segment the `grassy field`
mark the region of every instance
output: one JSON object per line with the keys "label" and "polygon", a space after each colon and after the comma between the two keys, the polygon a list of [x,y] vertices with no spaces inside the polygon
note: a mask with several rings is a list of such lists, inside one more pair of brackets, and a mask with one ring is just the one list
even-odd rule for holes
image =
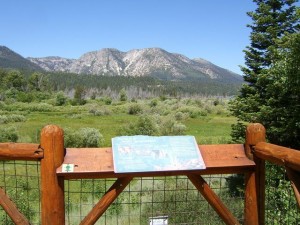
{"label": "grassy field", "polygon": [[[105,105],[103,102],[94,100],[83,106],[64,106],[40,105],[46,103],[32,103],[30,108],[25,104],[16,104],[6,105],[2,104],[0,115],[8,115],[12,114],[25,116],[26,120],[20,122],[0,123],[0,128],[12,126],[17,130],[19,137],[18,142],[31,142],[35,143],[39,142],[39,135],[41,130],[45,125],[52,124],[58,125],[64,129],[69,129],[76,130],[87,127],[91,128],[95,128],[100,131],[104,138],[103,146],[110,146],[112,137],[122,134],[121,129],[130,125],[135,126],[140,117],[147,117],[151,116],[151,120],[155,121],[156,126],[166,126],[166,124],[174,123],[184,125],[184,132],[178,134],[192,135],[196,137],[198,143],[207,144],[228,143],[230,140],[231,124],[235,123],[236,119],[228,114],[227,107],[227,103],[225,100],[216,105],[214,99],[169,99],[162,101],[156,99],[156,105],[152,106],[153,99],[151,100],[142,100],[135,102],[116,102],[110,105]],[[172,133],[163,135],[176,135],[176,133]],[[162,135],[159,132],[155,135]],[[132,112],[131,110],[137,110]]]}

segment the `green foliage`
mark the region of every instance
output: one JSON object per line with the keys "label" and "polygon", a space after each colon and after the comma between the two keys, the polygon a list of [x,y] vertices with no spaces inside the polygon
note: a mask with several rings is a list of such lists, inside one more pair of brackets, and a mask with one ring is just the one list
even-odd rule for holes
{"label": "green foliage", "polygon": [[14,70],[11,71],[9,71],[3,79],[3,85],[6,89],[10,89],[13,88],[20,91],[25,89],[25,81],[24,76],[21,72]]}
{"label": "green foliage", "polygon": [[58,106],[62,106],[66,104],[67,103],[67,99],[68,99],[63,92],[61,92],[61,91],[57,93],[56,98],[56,103],[54,103]]}
{"label": "green foliage", "polygon": [[18,130],[14,127],[3,127],[5,128],[0,128],[0,142],[17,142],[19,137],[17,131]]}
{"label": "green foliage", "polygon": [[[238,117],[238,122],[232,128],[232,136],[234,141],[242,141],[245,131],[245,124],[252,122],[258,122],[263,124],[266,128],[268,140],[272,143],[295,148],[300,150],[300,104],[300,93],[299,89],[300,79],[300,74],[299,70],[300,66],[300,39],[299,28],[300,17],[296,12],[300,8],[295,6],[296,0],[253,0],[257,5],[257,9],[253,12],[248,13],[254,22],[249,26],[252,30],[250,37],[251,41],[251,45],[246,47],[245,53],[246,67],[241,67],[244,74],[244,80],[248,83],[241,88],[240,93],[231,103],[231,110],[234,116]],[[280,171],[275,170],[268,174],[269,178],[266,188],[266,190],[270,195],[267,205],[268,218],[275,218],[267,221],[272,224],[286,224],[291,219],[290,215],[295,213],[294,208],[290,208],[287,203],[291,199],[286,195],[286,190],[288,182],[280,175]]]}
{"label": "green foliage", "polygon": [[122,89],[119,94],[119,100],[122,101],[127,101],[127,95],[125,89]]}
{"label": "green foliage", "polygon": [[139,114],[143,112],[143,109],[141,105],[137,103],[132,104],[130,105],[128,110],[128,114],[132,115],[136,115]]}
{"label": "green foliage", "polygon": [[158,99],[152,99],[150,103],[150,107],[156,107],[158,104]]}
{"label": "green foliage", "polygon": [[109,97],[106,97],[103,99],[105,104],[107,105],[111,105],[112,101],[113,100]]}
{"label": "green foliage", "polygon": [[12,114],[8,114],[10,115],[0,115],[0,124],[5,124],[13,122],[22,122],[26,121],[26,117],[22,115]]}
{"label": "green foliage", "polygon": [[28,86],[29,90],[33,91],[44,91],[48,89],[49,87],[49,83],[48,79],[45,74],[39,72],[35,72],[31,74],[28,80]]}
{"label": "green foliage", "polygon": [[[290,181],[285,177],[285,171],[283,167],[267,163],[266,166],[267,167],[266,174],[267,179],[266,182],[267,187],[266,194],[266,203],[267,201],[266,210],[266,224],[299,224],[300,220],[299,208],[298,208],[297,204],[291,185]],[[273,178],[276,177],[276,179]]]}
{"label": "green foliage", "polygon": [[154,117],[153,116],[141,115],[136,123],[132,123],[127,126],[124,127],[119,131],[120,135],[147,135],[151,136],[158,135],[158,127]]}
{"label": "green foliage", "polygon": [[36,112],[53,112],[57,110],[51,105],[46,103],[32,103],[30,104],[26,103],[18,102],[16,103],[6,104],[2,107],[6,110],[9,111],[19,111]]}
{"label": "green foliage", "polygon": [[[231,102],[231,110],[238,119],[239,123],[234,126],[232,135],[234,140],[239,140],[240,131],[243,127],[243,122],[260,122],[266,127],[268,139],[273,143],[290,146],[296,146],[293,140],[299,140],[299,128],[296,122],[298,118],[299,107],[294,107],[299,98],[299,92],[295,92],[291,93],[291,86],[296,87],[295,82],[287,78],[291,76],[299,80],[299,58],[299,43],[298,32],[300,19],[296,12],[297,7],[294,6],[295,1],[278,0],[272,1],[263,0],[259,1],[255,0],[257,4],[257,9],[253,12],[248,13],[254,22],[248,26],[252,29],[251,36],[251,46],[245,50],[246,67],[242,68],[244,75],[244,80],[248,82],[240,91],[240,95]],[[289,138],[291,133],[292,138]]]}
{"label": "green foliage", "polygon": [[86,91],[83,86],[76,86],[73,100],[71,103],[73,104],[71,105],[82,105],[86,104],[85,95],[86,95]]}
{"label": "green foliage", "polygon": [[104,140],[102,134],[97,129],[93,128],[81,128],[81,129],[74,131],[70,129],[65,129],[65,134],[64,138],[66,147],[101,147],[102,145]]}

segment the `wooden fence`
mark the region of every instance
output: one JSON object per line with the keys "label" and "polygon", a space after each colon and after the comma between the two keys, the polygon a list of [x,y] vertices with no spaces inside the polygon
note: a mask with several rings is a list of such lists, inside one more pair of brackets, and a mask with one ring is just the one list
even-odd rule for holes
{"label": "wooden fence", "polygon": [[[115,182],[107,191],[93,208],[79,224],[86,225],[95,223],[118,196],[126,187],[134,177],[179,176],[185,176],[189,179],[226,224],[239,224],[239,222],[209,185],[202,177],[202,175],[213,174],[245,174],[244,224],[255,225],[264,224],[265,212],[265,160],[285,167],[293,188],[297,202],[300,208],[300,151],[266,143],[265,138],[265,128],[260,124],[250,124],[246,129],[246,144],[199,145],[206,166],[206,170],[192,171],[183,171],[153,172],[118,174],[114,173],[111,148],[87,148],[83,150],[76,148],[64,148],[63,130],[57,126],[51,125],[44,127],[41,133],[41,144],[13,143],[0,143],[0,160],[31,160],[40,161],[41,197],[41,224],[46,225],[58,224],[65,225],[65,208],[64,181],[70,179],[116,178]],[[12,201],[3,188],[0,188],[0,204],[15,224],[30,224],[27,218],[17,209],[16,204]],[[62,164],[74,164],[74,172],[62,171]]]}

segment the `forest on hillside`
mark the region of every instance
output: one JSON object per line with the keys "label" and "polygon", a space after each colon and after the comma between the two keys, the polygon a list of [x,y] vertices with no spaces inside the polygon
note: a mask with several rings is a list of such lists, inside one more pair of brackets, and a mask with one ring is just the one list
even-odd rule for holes
{"label": "forest on hillside", "polygon": [[62,91],[69,97],[73,97],[76,90],[81,89],[83,98],[88,98],[105,97],[116,98],[119,94],[121,90],[125,91],[129,98],[136,98],[140,99],[163,96],[178,97],[203,96],[221,96],[226,97],[236,95],[242,84],[223,83],[219,81],[203,79],[185,80],[163,80],[150,77],[103,76],[80,74],[62,73],[36,72],[17,70],[8,70],[0,69],[0,79],[1,99],[11,96],[12,91],[15,97],[22,96],[23,100],[19,98],[18,100],[29,102],[33,99],[34,92],[39,91],[45,93],[53,93]]}

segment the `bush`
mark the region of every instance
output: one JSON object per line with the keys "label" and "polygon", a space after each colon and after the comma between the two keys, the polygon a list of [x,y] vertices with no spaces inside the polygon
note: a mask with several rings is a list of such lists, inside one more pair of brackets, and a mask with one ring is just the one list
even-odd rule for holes
{"label": "bush", "polygon": [[176,112],[175,114],[175,118],[177,121],[181,121],[186,119],[190,116],[189,115],[188,113]]}
{"label": "bush", "polygon": [[137,122],[129,125],[122,128],[119,132],[120,135],[146,135],[153,136],[158,134],[159,130],[156,122],[155,121],[154,117],[142,115],[143,116],[140,116]]}
{"label": "bush", "polygon": [[68,98],[65,96],[63,92],[58,92],[56,96],[56,101],[55,105],[60,106],[62,106],[66,104]]}
{"label": "bush", "polygon": [[185,107],[180,108],[179,107],[178,112],[186,113],[188,114],[190,118],[197,118],[199,116],[207,116],[207,112],[197,107],[191,106],[187,106]]}
{"label": "bush", "polygon": [[163,135],[183,135],[186,130],[186,126],[185,125],[181,123],[177,123],[175,119],[172,117],[170,117],[166,119],[162,121],[161,121],[160,125],[161,124],[159,128],[160,128],[160,134]]}
{"label": "bush", "polygon": [[150,107],[154,107],[158,105],[158,99],[152,99],[150,103]]}
{"label": "bush", "polygon": [[68,147],[101,147],[102,144],[103,146],[104,139],[102,134],[97,129],[93,128],[81,128],[81,129],[74,131],[69,129],[65,129],[65,140],[65,146]]}
{"label": "bush", "polygon": [[135,104],[130,105],[128,110],[128,114],[132,115],[136,115],[142,113],[143,110],[141,105],[135,103]]}
{"label": "bush", "polygon": [[16,128],[12,127],[9,127],[5,128],[0,128],[0,142],[17,142],[17,141],[19,137],[17,133],[17,132]]}
{"label": "bush", "polygon": [[12,114],[10,115],[0,115],[0,124],[6,124],[12,122],[21,122],[26,121],[26,117],[22,115]]}
{"label": "bush", "polygon": [[113,100],[109,97],[105,97],[103,100],[106,105],[111,105],[112,101]]}
{"label": "bush", "polygon": [[111,113],[111,111],[106,107],[104,106],[100,108],[94,107],[89,110],[89,113],[95,116],[99,116],[110,115]]}
{"label": "bush", "polygon": [[22,111],[39,112],[51,112],[56,111],[54,107],[52,105],[45,103],[33,103],[27,104],[29,103],[25,103],[17,102],[19,103],[10,104],[6,104],[4,108],[5,110],[10,111]]}
{"label": "bush", "polygon": [[187,129],[185,125],[180,123],[176,123],[173,125],[172,134],[173,135],[183,135],[185,133],[186,129]]}

